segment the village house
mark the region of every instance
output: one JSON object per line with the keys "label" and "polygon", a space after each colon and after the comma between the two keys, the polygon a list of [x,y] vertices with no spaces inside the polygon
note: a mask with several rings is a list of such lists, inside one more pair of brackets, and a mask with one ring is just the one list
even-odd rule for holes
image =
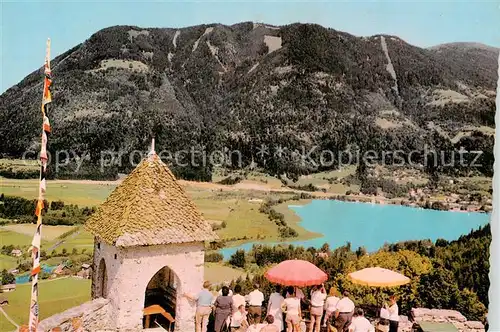
{"label": "village house", "polygon": [[66,264],[66,262],[59,264],[52,272],[52,274],[56,276],[65,275],[70,273],[70,271]]}
{"label": "village house", "polygon": [[18,249],[14,249],[11,251],[11,255],[15,257],[19,257],[22,256],[22,251]]}
{"label": "village house", "polygon": [[8,284],[4,285],[1,285],[0,288],[1,292],[4,293],[14,291],[16,288],[16,284]]}
{"label": "village house", "polygon": [[81,265],[81,269],[77,274],[77,276],[85,279],[89,279],[91,275],[91,265],[89,264],[83,264]]}
{"label": "village house", "polygon": [[7,297],[1,294],[0,295],[0,307],[3,306],[5,306],[9,304]]}

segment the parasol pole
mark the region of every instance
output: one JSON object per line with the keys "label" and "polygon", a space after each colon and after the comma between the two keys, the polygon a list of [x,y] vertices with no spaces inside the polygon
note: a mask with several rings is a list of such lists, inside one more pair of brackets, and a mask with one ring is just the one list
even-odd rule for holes
{"label": "parasol pole", "polygon": [[48,159],[47,152],[47,141],[51,130],[48,115],[49,105],[52,100],[50,86],[52,82],[50,64],[50,37],[46,45],[46,54],[44,68],[44,83],[41,108],[42,116],[42,129],[41,140],[40,161],[41,165],[40,172],[40,180],[38,198],[35,211],[36,221],[36,230],[32,241],[31,248],[33,267],[31,271],[32,281],[29,321],[29,332],[36,332],[38,327],[39,319],[38,288],[38,277],[41,270],[40,261],[41,232],[42,224],[42,211],[44,208],[44,202],[46,187],[46,176]]}

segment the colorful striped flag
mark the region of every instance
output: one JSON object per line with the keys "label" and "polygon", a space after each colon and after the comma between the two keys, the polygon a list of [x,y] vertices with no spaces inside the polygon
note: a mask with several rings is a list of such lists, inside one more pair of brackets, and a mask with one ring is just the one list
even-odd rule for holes
{"label": "colorful striped flag", "polygon": [[52,82],[50,63],[50,39],[48,39],[44,69],[44,84],[41,110],[43,119],[41,141],[40,160],[41,164],[40,177],[39,193],[35,211],[36,221],[36,230],[32,242],[31,250],[33,262],[33,267],[31,272],[32,280],[32,286],[30,310],[29,321],[29,332],[36,332],[38,327],[39,317],[38,292],[38,276],[41,270],[40,261],[41,230],[42,226],[42,214],[44,207],[44,202],[46,187],[47,164],[48,160],[47,151],[47,143],[50,132],[50,124],[48,116],[49,104],[52,100],[50,89]]}

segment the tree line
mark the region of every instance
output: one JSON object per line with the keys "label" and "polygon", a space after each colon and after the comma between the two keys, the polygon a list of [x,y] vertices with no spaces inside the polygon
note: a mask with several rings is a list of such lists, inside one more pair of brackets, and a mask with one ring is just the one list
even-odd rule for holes
{"label": "tree line", "polygon": [[[263,245],[254,245],[250,251],[239,250],[230,257],[229,264],[237,267],[261,271],[254,274],[254,280],[239,280],[234,283],[243,283],[246,289],[251,290],[251,283],[257,280],[261,285],[268,296],[274,287],[263,277],[263,271],[273,264],[290,259],[301,259],[310,261],[328,274],[330,279],[325,283],[327,287],[335,286],[340,290],[348,290],[357,305],[372,307],[387,299],[392,294],[399,296],[401,313],[408,315],[412,307],[421,307],[458,310],[470,320],[479,320],[484,322],[488,304],[489,272],[488,250],[491,239],[490,227],[487,225],[455,241],[438,240],[435,244],[428,240],[420,241],[411,241],[385,245],[377,252],[368,254],[364,248],[353,249],[349,243],[332,251],[327,244],[319,249],[288,245],[269,246]],[[410,278],[411,282],[407,285],[395,288],[382,288],[378,294],[368,287],[353,284],[348,278],[349,273],[371,266],[378,266],[400,272]],[[326,257],[317,253],[327,253]]]}
{"label": "tree line", "polygon": [[[62,201],[53,201],[49,202],[45,199],[43,212],[44,224],[51,225],[68,225],[83,224],[90,215],[96,211],[96,207],[86,207],[80,208],[79,206],[72,204],[66,204]],[[37,200],[31,200],[16,196],[9,196],[2,194],[0,196],[0,218],[5,219],[3,223],[11,222],[20,223],[30,223],[34,221],[34,216]]]}

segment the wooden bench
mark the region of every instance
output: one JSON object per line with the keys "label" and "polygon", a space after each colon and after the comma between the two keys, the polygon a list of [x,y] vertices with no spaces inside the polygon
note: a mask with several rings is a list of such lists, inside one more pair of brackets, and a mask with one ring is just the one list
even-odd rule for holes
{"label": "wooden bench", "polygon": [[175,320],[170,313],[169,313],[159,305],[151,305],[143,310],[145,318],[146,318],[145,324],[145,328],[149,328],[150,326],[150,316],[152,315],[159,314],[166,318],[169,323],[168,331],[172,331],[171,330],[172,323],[175,323]]}

